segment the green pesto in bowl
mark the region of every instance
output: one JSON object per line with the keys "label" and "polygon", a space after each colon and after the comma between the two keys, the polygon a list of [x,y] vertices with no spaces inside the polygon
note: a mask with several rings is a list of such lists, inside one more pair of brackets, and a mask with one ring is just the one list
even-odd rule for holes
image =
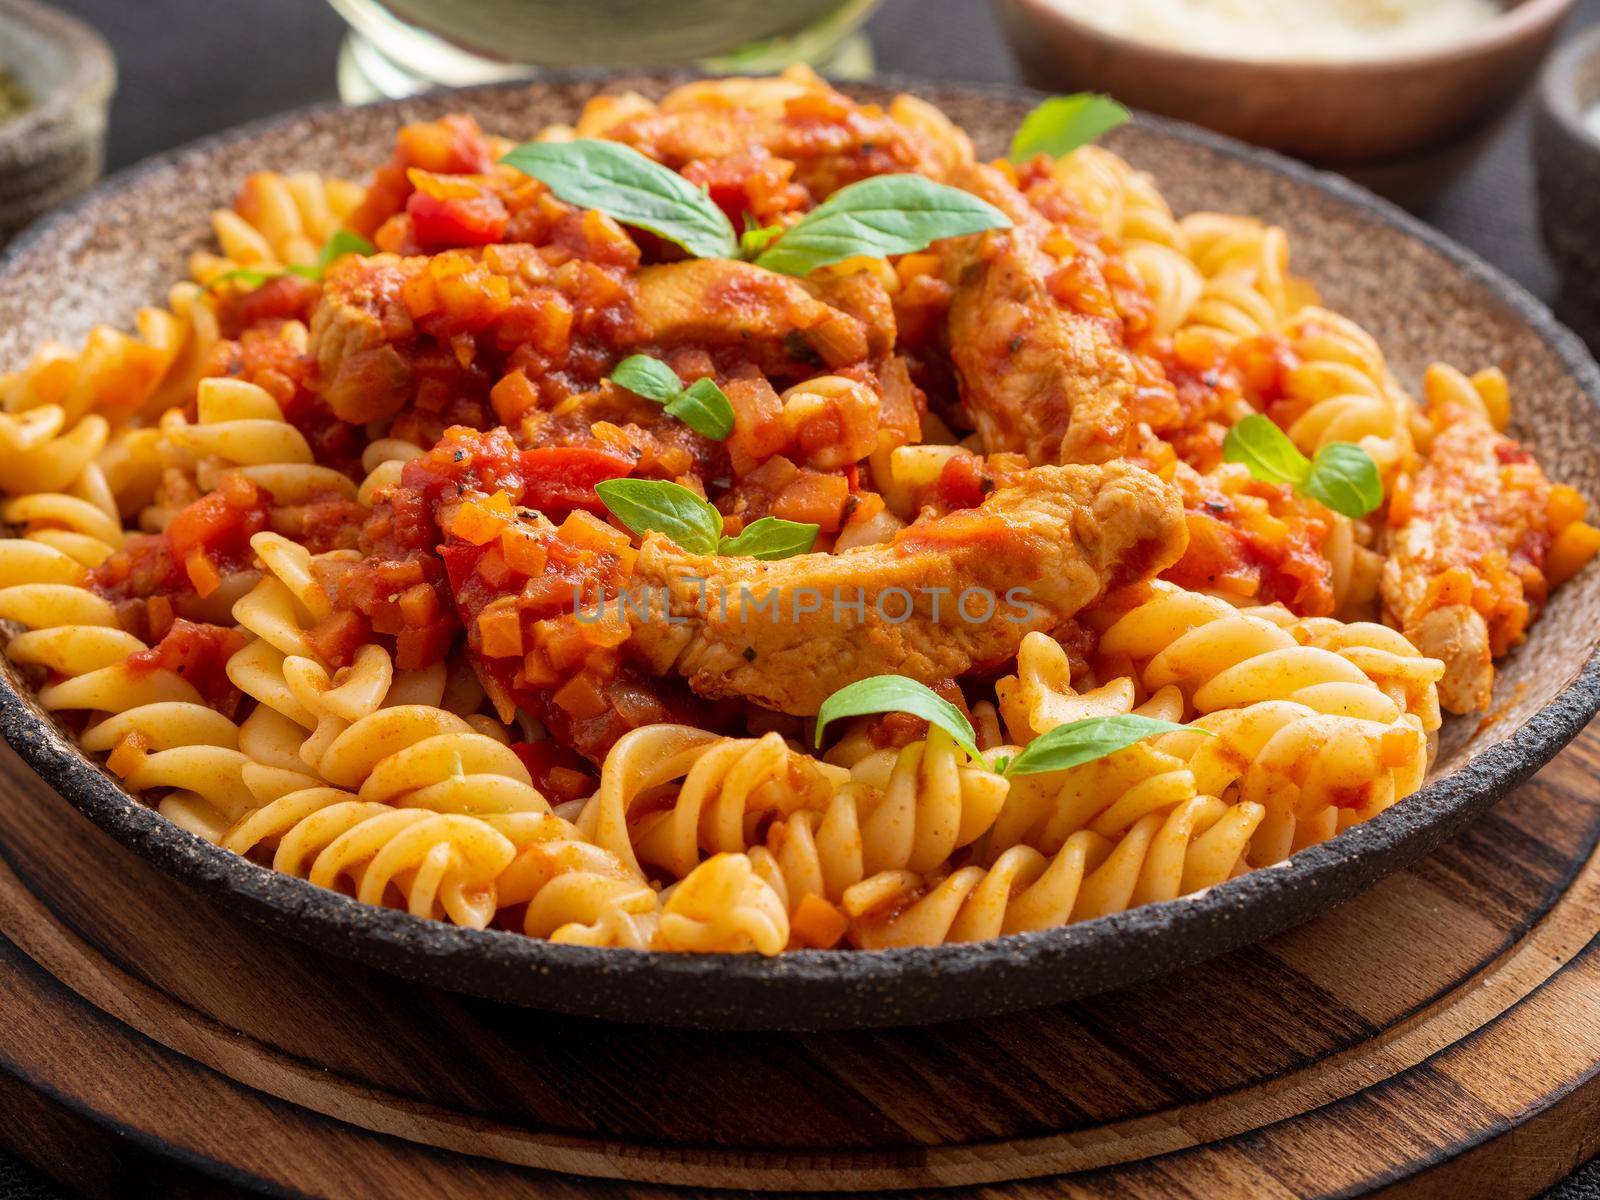
{"label": "green pesto in bowl", "polygon": [[31,93],[15,76],[0,67],[0,125],[32,106],[33,100]]}

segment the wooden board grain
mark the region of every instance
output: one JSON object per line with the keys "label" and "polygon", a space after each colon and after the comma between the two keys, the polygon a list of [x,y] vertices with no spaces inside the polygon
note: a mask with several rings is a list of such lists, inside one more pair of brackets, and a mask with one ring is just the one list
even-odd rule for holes
{"label": "wooden board grain", "polygon": [[307,950],[204,901],[108,840],[5,753],[0,770],[0,1064],[49,1101],[11,1084],[0,1091],[0,1137],[92,1194],[113,1194],[123,1156],[63,1151],[102,1124],[127,1135],[117,1146],[170,1155],[236,1184],[324,1197],[656,1197],[722,1187],[735,1193],[958,1189],[973,1196],[1314,1197],[1371,1193],[1464,1200],[1532,1196],[1600,1147],[1600,729],[1592,729],[1549,768],[1441,851],[1325,917],[1266,943],[1145,985],[1040,1012],[919,1029],[803,1035],[730,1035],[611,1025],[502,1006],[418,986]]}

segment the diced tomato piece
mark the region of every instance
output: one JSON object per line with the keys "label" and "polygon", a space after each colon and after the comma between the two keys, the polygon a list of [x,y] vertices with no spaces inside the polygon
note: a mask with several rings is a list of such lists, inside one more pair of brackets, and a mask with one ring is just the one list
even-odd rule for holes
{"label": "diced tomato piece", "polygon": [[130,655],[126,661],[127,668],[134,673],[163,669],[172,671],[194,686],[208,702],[226,713],[232,713],[241,697],[226,676],[226,664],[229,658],[246,644],[246,638],[236,630],[178,618],[157,645]]}
{"label": "diced tomato piece", "polygon": [[415,190],[406,201],[406,212],[411,217],[413,236],[423,250],[482,245],[498,241],[504,232],[508,216],[505,206],[497,197],[487,194],[470,197],[439,198],[429,193]]}
{"label": "diced tomato piece", "polygon": [[251,290],[228,295],[219,306],[218,318],[223,336],[235,339],[245,329],[257,323],[270,320],[295,319],[309,323],[311,313],[320,295],[320,284],[295,273],[285,273],[271,278]]}
{"label": "diced tomato piece", "polygon": [[589,794],[597,784],[586,761],[578,754],[548,738],[538,742],[514,742],[511,747],[528,771],[535,787],[555,804],[581,798]]}
{"label": "diced tomato piece", "polygon": [[981,459],[974,455],[952,455],[942,468],[936,487],[939,500],[946,509],[968,508],[976,506],[982,502],[985,492]]}
{"label": "diced tomato piece", "polygon": [[632,462],[621,455],[586,447],[551,447],[524,451],[520,457],[526,483],[519,503],[549,514],[574,509],[582,509],[598,514],[607,511],[595,491],[595,485],[604,480],[628,476],[632,469]]}
{"label": "diced tomato piece", "polygon": [[313,649],[326,664],[335,668],[351,664],[360,646],[370,639],[370,626],[361,614],[350,611],[338,611],[308,630],[306,636]]}

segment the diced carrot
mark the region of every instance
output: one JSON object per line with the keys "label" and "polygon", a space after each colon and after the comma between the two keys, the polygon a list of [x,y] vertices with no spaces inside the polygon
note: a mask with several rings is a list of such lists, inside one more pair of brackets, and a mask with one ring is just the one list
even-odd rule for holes
{"label": "diced carrot", "polygon": [[848,918],[840,909],[814,893],[807,893],[800,901],[790,921],[791,940],[798,945],[820,949],[835,947],[843,937],[848,927]]}
{"label": "diced carrot", "polygon": [[369,624],[360,613],[344,610],[334,613],[308,630],[306,636],[312,647],[322,661],[332,667],[348,665],[353,660],[356,650],[369,639]]}
{"label": "diced carrot", "polygon": [[580,719],[600,716],[607,711],[607,703],[595,679],[587,673],[580,673],[556,692],[552,698],[554,703]]}
{"label": "diced carrot", "polygon": [[411,276],[401,285],[400,297],[409,314],[415,319],[440,311],[442,305],[433,276],[428,272],[424,271]]}
{"label": "diced carrot", "polygon": [[493,588],[500,589],[512,578],[512,571],[499,547],[492,544],[489,549],[480,557],[476,566],[476,573]]}
{"label": "diced carrot", "polygon": [[522,416],[536,408],[539,402],[539,394],[522,370],[517,370],[505,375],[495,384],[490,393],[491,405],[502,424],[514,427]]}
{"label": "diced carrot", "polygon": [[451,522],[450,534],[474,545],[484,545],[497,538],[506,527],[508,514],[496,513],[486,502],[475,500],[460,504]]}
{"label": "diced carrot", "polygon": [[1547,510],[1547,525],[1552,532],[1557,533],[1574,522],[1583,520],[1587,514],[1588,505],[1585,499],[1576,489],[1564,484],[1556,484],[1551,487]]}
{"label": "diced carrot", "polygon": [[585,622],[580,627],[584,637],[591,645],[608,648],[617,646],[627,641],[631,634],[630,625],[618,602],[599,605],[599,619]]}
{"label": "diced carrot", "polygon": [[629,536],[582,510],[573,510],[558,528],[559,537],[570,544],[604,553],[616,553],[631,546]]}
{"label": "diced carrot", "polygon": [[589,644],[580,631],[578,623],[570,617],[552,618],[537,622],[533,628],[534,638],[549,662],[556,670],[569,670],[582,662],[588,651]]}
{"label": "diced carrot", "polygon": [[515,680],[517,686],[550,686],[560,681],[561,677],[550,664],[542,650],[536,648],[525,653],[523,664]]}
{"label": "diced carrot", "polygon": [[543,572],[548,561],[548,554],[541,539],[531,531],[517,526],[510,526],[503,530],[500,541],[500,551],[509,570],[528,577],[535,577]]}
{"label": "diced carrot", "polygon": [[147,736],[139,730],[133,730],[121,738],[108,757],[106,765],[115,774],[120,777],[125,777],[139,765],[151,744]]}
{"label": "diced carrot", "polygon": [[1473,599],[1473,577],[1471,572],[1463,567],[1452,567],[1434,578],[1429,585],[1427,603],[1428,610],[1456,605],[1472,604]]}
{"label": "diced carrot", "polygon": [[399,597],[399,605],[402,616],[409,628],[422,628],[434,622],[439,617],[440,607],[438,595],[432,587],[426,583],[419,583],[411,586]]}
{"label": "diced carrot", "polygon": [[146,600],[147,617],[150,638],[155,641],[162,639],[173,624],[175,617],[175,611],[170,597],[163,595],[153,595]]}
{"label": "diced carrot", "polygon": [[377,564],[375,569],[379,583],[390,589],[402,589],[425,579],[422,564],[415,560],[386,560]]}
{"label": "diced carrot", "polygon": [[185,571],[197,594],[202,598],[209,596],[221,583],[220,575],[210,557],[202,550],[197,549],[190,552],[185,558],[184,563]]}
{"label": "diced carrot", "polygon": [[408,180],[414,189],[436,199],[470,199],[478,197],[483,191],[481,183],[469,177],[439,174],[416,167],[409,167],[406,172]]}
{"label": "diced carrot", "polygon": [[1417,749],[1416,737],[1406,729],[1394,728],[1385,731],[1380,740],[1379,749],[1379,759],[1386,768],[1397,769],[1404,767],[1413,760]]}
{"label": "diced carrot", "polygon": [[477,624],[483,654],[492,658],[520,657],[523,653],[521,618],[513,603],[502,606],[497,600],[478,615]]}
{"label": "diced carrot", "polygon": [[848,483],[842,475],[827,475],[804,470],[797,479],[786,487],[775,499],[772,506],[772,515],[788,520],[805,523],[815,523],[825,532],[836,532],[841,526],[844,507],[849,498]]}
{"label": "diced carrot", "polygon": [[545,779],[547,790],[558,796],[582,797],[592,790],[595,782],[591,777],[576,769],[561,767],[550,767],[547,772]]}
{"label": "diced carrot", "polygon": [[1411,518],[1414,506],[1414,492],[1412,475],[1405,473],[1396,476],[1391,486],[1387,514],[1387,522],[1391,528],[1399,528],[1405,525]]}
{"label": "diced carrot", "polygon": [[419,670],[439,660],[447,649],[457,627],[450,618],[440,617],[421,629],[404,629],[396,635],[396,667],[401,670]]}
{"label": "diced carrot", "polygon": [[1573,576],[1600,552],[1600,529],[1579,519],[1567,525],[1556,535],[1546,559],[1545,574],[1551,586],[1556,586]]}
{"label": "diced carrot", "polygon": [[920,252],[903,255],[896,264],[896,270],[902,284],[907,283],[918,276],[937,274],[941,263],[940,256],[934,253]]}

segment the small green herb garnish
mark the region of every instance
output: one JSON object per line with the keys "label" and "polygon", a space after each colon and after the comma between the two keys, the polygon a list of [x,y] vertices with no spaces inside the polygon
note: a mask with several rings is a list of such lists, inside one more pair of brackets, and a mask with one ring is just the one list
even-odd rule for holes
{"label": "small green herb garnish", "polygon": [[1091,92],[1049,98],[1030,111],[1017,128],[1008,151],[1008,158],[1015,163],[1025,162],[1042,153],[1058,157],[1095,140],[1108,131],[1130,120],[1129,110],[1107,96]]}
{"label": "small green herb garnish", "polygon": [[777,239],[783,235],[786,227],[776,224],[763,226],[753,221],[747,214],[745,227],[739,238],[739,255],[746,260],[754,260]]}
{"label": "small green herb garnish", "polygon": [[602,211],[622,223],[650,231],[701,258],[737,258],[738,239],[729,219],[705,192],[675,172],[622,143],[592,139],[578,139],[570,142],[522,143],[503,157],[501,162],[546,184],[559,199],[578,206]]}
{"label": "small green herb garnish", "polygon": [[972,726],[960,709],[917,681],[898,675],[880,675],[852,683],[833,693],[822,705],[818,713],[814,733],[815,743],[820,746],[825,727],[833,721],[845,717],[893,712],[902,712],[924,719],[948,733],[958,746],[975,760],[982,762]]}
{"label": "small green herb garnish", "polygon": [[741,237],[710,196],[677,173],[622,144],[589,138],[562,143],[527,143],[513,149],[500,161],[546,184],[560,200],[604,212],[624,224],[648,230],[701,258],[752,259],[758,267],[797,276],[848,258],[913,252],[941,239],[1010,225],[1007,216],[975,195],[913,174],[875,176],[841,188],[792,226],[747,228]]}
{"label": "small green herb garnish", "polygon": [[1363,448],[1350,443],[1333,443],[1322,448],[1313,459],[1308,459],[1266,414],[1254,413],[1240,420],[1229,430],[1223,445],[1224,460],[1244,464],[1256,480],[1290,485],[1297,492],[1316,500],[1332,510],[1352,518],[1360,518],[1377,509],[1383,503],[1383,488],[1377,465]]}
{"label": "small green herb garnish", "polygon": [[753,260],[757,266],[794,276],[804,276],[821,267],[857,256],[881,257],[918,251],[938,240],[1011,225],[1003,212],[972,194],[911,173],[873,176],[840,189],[779,236]]}
{"label": "small green herb garnish", "polygon": [[685,551],[698,554],[715,554],[721,533],[722,517],[714,506],[689,488],[668,481],[629,479],[615,479],[598,483],[595,490],[610,512],[635,534],[641,536],[652,531],[663,533]]}
{"label": "small green herb garnish", "polygon": [[317,281],[322,280],[328,267],[347,254],[366,256],[376,253],[376,247],[364,237],[348,229],[338,229],[333,232],[321,248],[315,264],[305,265],[290,265],[287,270],[303,277]]}
{"label": "small green herb garnish", "polygon": [[747,556],[762,560],[777,560],[808,552],[812,549],[819,527],[815,524],[794,522],[769,516],[760,518],[744,528],[740,534],[731,538],[725,536],[720,539],[718,552],[725,555]]}
{"label": "small green herb garnish", "polygon": [[330,236],[320,250],[314,264],[291,264],[280,271],[270,272],[255,268],[237,268],[216,276],[205,285],[208,290],[229,282],[236,282],[256,288],[269,280],[287,274],[292,274],[318,282],[322,281],[328,267],[346,254],[371,255],[377,250],[366,238],[347,229],[338,229]]}
{"label": "small green herb garnish", "polygon": [[677,418],[705,437],[721,441],[733,432],[735,422],[734,410],[726,395],[713,379],[704,377],[685,387],[680,377],[663,361],[643,354],[631,356],[619,363],[610,376],[611,381],[626,390],[663,405],[668,414]]}
{"label": "small green herb garnish", "polygon": [[1046,773],[1078,766],[1115,752],[1156,734],[1190,730],[1212,736],[1208,731],[1133,714],[1119,714],[1084,719],[1057,726],[1029,742],[1023,750],[1013,757],[998,757],[992,767],[995,771],[1009,776]]}
{"label": "small green herb garnish", "polygon": [[650,532],[660,532],[688,552],[706,555],[748,556],[764,560],[776,560],[811,551],[820,526],[767,517],[755,521],[734,538],[723,535],[723,517],[714,506],[689,488],[669,481],[634,479],[614,479],[598,483],[595,490],[610,512],[630,530],[641,537]]}

